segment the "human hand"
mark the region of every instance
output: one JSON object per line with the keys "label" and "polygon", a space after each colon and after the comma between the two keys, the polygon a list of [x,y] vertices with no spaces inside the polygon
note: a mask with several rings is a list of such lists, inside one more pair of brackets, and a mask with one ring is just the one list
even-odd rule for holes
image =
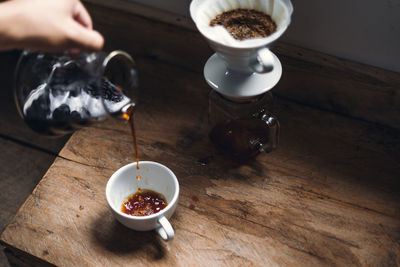
{"label": "human hand", "polygon": [[104,40],[100,33],[92,29],[92,22],[90,16],[82,4],[79,0],[11,0],[0,4],[0,50],[17,49],[23,49],[38,50],[50,52],[59,52],[67,50],[75,50],[93,51],[103,49]]}

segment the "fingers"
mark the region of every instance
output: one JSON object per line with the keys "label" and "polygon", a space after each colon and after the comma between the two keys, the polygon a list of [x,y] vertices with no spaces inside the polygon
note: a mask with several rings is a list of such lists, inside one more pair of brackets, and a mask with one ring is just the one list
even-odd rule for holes
{"label": "fingers", "polygon": [[75,7],[73,15],[74,20],[76,21],[83,26],[87,28],[92,29],[92,21],[90,16],[88,12],[81,2],[78,0]]}
{"label": "fingers", "polygon": [[104,40],[101,34],[98,32],[91,29],[85,28],[81,26],[82,25],[75,22],[73,22],[71,26],[70,24],[71,30],[72,35],[71,33],[70,39],[71,43],[71,47],[79,48],[86,51],[96,51],[101,50],[104,44]]}
{"label": "fingers", "polygon": [[76,3],[73,15],[73,19],[74,19],[76,23],[72,23],[72,30],[73,34],[71,38],[72,43],[77,47],[70,50],[73,53],[78,53],[82,50],[93,51],[101,50],[104,44],[104,40],[101,34],[96,31],[92,30],[93,24],[90,16],[88,12],[81,2],[77,0]]}

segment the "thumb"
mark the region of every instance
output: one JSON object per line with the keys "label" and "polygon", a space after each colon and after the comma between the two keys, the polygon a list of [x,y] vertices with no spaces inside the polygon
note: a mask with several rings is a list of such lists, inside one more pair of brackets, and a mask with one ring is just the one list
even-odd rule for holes
{"label": "thumb", "polygon": [[104,39],[102,35],[98,32],[94,30],[86,28],[81,25],[75,21],[74,20],[71,26],[72,30],[71,32],[73,33],[70,37],[71,46],[82,49],[82,50],[91,51],[96,51],[101,50],[104,44]]}

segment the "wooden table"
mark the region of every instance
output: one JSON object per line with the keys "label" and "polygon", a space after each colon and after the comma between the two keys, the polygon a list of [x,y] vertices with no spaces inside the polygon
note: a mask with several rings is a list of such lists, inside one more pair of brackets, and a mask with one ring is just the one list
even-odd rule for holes
{"label": "wooden table", "polygon": [[[59,141],[48,148],[45,141],[14,127],[21,122],[3,124],[6,111],[12,104],[2,108],[1,133],[8,138],[57,157],[52,165],[2,234],[0,240],[11,263],[30,266],[54,265],[65,266],[225,266],[261,266],[278,265],[301,266],[400,266],[400,131],[381,124],[392,125],[399,129],[399,95],[400,75],[383,71],[284,45],[277,45],[278,57],[282,60],[284,73],[275,91],[277,96],[274,111],[281,123],[281,136],[279,149],[269,154],[261,154],[251,161],[239,162],[228,159],[213,147],[208,138],[207,110],[209,89],[200,72],[211,51],[198,33],[144,18],[145,13],[135,16],[124,11],[126,2],[121,0],[120,10],[98,6],[96,2],[116,3],[117,1],[94,1],[88,6],[97,27],[106,37],[107,49],[125,49],[137,59],[140,77],[140,95],[135,119],[141,159],[157,161],[168,166],[178,177],[181,188],[179,204],[171,222],[176,232],[176,239],[166,244],[153,232],[135,232],[120,225],[112,216],[105,199],[105,185],[112,172],[135,159],[129,127],[125,122],[111,120],[76,131],[58,154]],[[23,160],[31,165],[41,163],[37,160]],[[134,8],[138,14],[143,9]]]}
{"label": "wooden table", "polygon": [[[123,227],[113,217],[105,200],[105,185],[112,173],[122,166],[135,160],[129,127],[125,122],[111,120],[82,129],[73,134],[39,184],[0,237],[10,261],[30,265],[54,264],[60,266],[215,266],[219,265],[248,266],[288,265],[293,266],[337,265],[342,266],[394,266],[400,264],[400,152],[399,131],[312,108],[277,98],[274,111],[281,123],[281,139],[279,149],[269,154],[262,154],[250,161],[236,162],[226,158],[213,147],[208,138],[207,117],[208,88],[200,74],[156,61],[141,59],[137,65],[142,69],[140,99],[135,119],[141,159],[157,161],[168,166],[177,175],[181,188],[179,204],[171,222],[176,232],[176,239],[166,244],[153,232],[136,232]],[[200,164],[207,157],[208,164]]]}
{"label": "wooden table", "polygon": [[[53,162],[57,154],[64,145],[67,139],[63,138],[59,139],[50,139],[33,133],[20,118],[14,103],[13,94],[13,73],[20,53],[16,51],[0,52],[0,157],[0,233],[5,229],[26,199],[31,193]],[[0,245],[0,267],[8,266],[6,257],[3,252],[3,246]]]}

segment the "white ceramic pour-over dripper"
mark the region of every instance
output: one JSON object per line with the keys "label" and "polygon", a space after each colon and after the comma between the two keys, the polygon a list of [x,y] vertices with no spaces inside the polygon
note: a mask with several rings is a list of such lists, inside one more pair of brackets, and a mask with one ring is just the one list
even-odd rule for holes
{"label": "white ceramic pour-over dripper", "polygon": [[[282,67],[279,59],[267,48],[283,34],[289,25],[293,8],[290,0],[192,0],[190,7],[191,16],[201,34],[205,37],[211,47],[216,53],[209,58],[204,68],[204,75],[207,82],[214,90],[235,101],[245,101],[248,99],[261,94],[271,89],[276,85],[280,78],[282,73]],[[225,11],[231,10],[237,8],[255,9],[270,15],[277,25],[277,31],[265,38],[248,39],[243,41],[235,40],[226,30],[223,26],[209,26],[210,21],[217,15]]]}

